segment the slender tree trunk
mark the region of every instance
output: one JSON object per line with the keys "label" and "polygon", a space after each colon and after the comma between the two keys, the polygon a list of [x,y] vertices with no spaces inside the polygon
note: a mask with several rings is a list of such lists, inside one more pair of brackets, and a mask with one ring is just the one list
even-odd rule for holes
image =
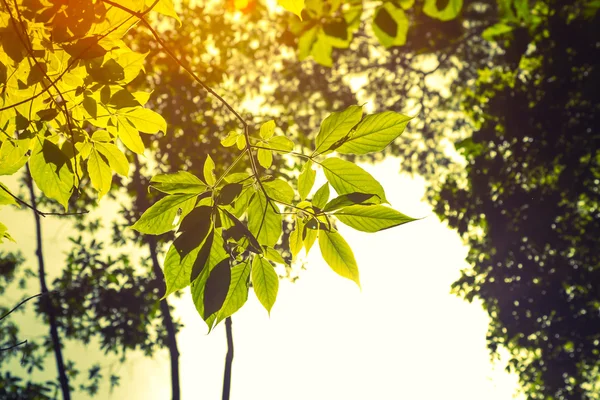
{"label": "slender tree trunk", "polygon": [[222,400],[229,400],[230,396],[231,375],[233,356],[234,358],[234,348],[232,332],[232,322],[231,317],[227,317],[225,321],[226,334],[227,340],[227,346],[228,346],[226,355],[224,372],[223,387]]}
{"label": "slender tree trunk", "polygon": [[35,192],[28,164],[27,165],[27,175],[26,179],[30,195],[31,204],[34,209],[34,214],[36,229],[36,238],[37,244],[36,255],[38,260],[40,285],[42,296],[40,300],[42,303],[42,309],[48,316],[50,328],[50,334],[56,361],[60,385],[63,397],[63,400],[71,400],[69,383],[65,367],[62,351],[62,346],[56,322],[56,313],[50,297],[47,295],[48,291],[45,274],[45,266],[43,253],[41,223],[40,215],[35,212],[37,205]]}
{"label": "slender tree trunk", "polygon": [[[167,345],[169,350],[170,356],[172,400],[180,400],[181,395],[180,392],[179,355],[175,328],[167,299],[160,300],[160,309],[167,332]],[[140,164],[137,155],[134,155],[134,163],[136,168],[133,175],[134,182],[136,187],[137,205],[140,209],[145,210],[150,206],[146,196],[146,188],[141,187],[141,179]],[[157,243],[156,238],[149,235],[146,239],[150,252],[153,271],[157,279],[164,281],[164,276],[158,260]]]}
{"label": "slender tree trunk", "polygon": [[[168,348],[170,353],[171,373],[172,399],[175,400],[180,400],[179,364],[179,353],[177,344],[176,333],[169,307],[167,300],[165,299],[160,301],[160,307],[167,332],[167,340]],[[152,263],[154,273],[159,280],[164,280],[164,276],[159,264],[157,255],[156,242],[155,238],[151,236],[148,241]]]}

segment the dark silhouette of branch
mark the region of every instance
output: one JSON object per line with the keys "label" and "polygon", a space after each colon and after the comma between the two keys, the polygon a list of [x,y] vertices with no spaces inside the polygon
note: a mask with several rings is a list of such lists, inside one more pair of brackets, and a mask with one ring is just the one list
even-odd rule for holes
{"label": "dark silhouette of branch", "polygon": [[229,400],[230,396],[231,376],[232,367],[232,363],[234,355],[234,346],[232,334],[232,321],[231,317],[227,317],[225,321],[226,334],[227,340],[227,346],[228,346],[226,355],[224,372],[223,385],[222,400]]}
{"label": "dark silhouette of branch", "polygon": [[74,212],[47,212],[37,209],[37,207],[30,204],[16,196],[7,189],[4,186],[0,185],[0,189],[4,190],[7,193],[19,203],[25,206],[33,211],[37,215],[44,217],[51,215],[63,216],[76,215],[83,215],[88,213],[88,211]]}
{"label": "dark silhouette of branch", "polygon": [[[175,400],[180,400],[179,356],[175,328],[168,303],[166,299],[162,299],[160,302],[160,307],[167,332],[167,343],[170,355],[171,373],[172,399]],[[149,237],[148,242],[152,263],[154,273],[159,280],[164,280],[164,276],[158,260],[156,248],[156,242],[154,237]]]}
{"label": "dark silhouette of branch", "polygon": [[27,343],[27,340],[24,340],[20,342],[8,347],[4,348],[0,348],[0,353],[3,352],[11,350]]}
{"label": "dark silhouette of branch", "polygon": [[6,313],[1,317],[0,316],[0,321],[7,317],[13,312],[17,310],[20,306],[32,299],[46,295],[51,293],[53,292],[49,292],[45,293],[39,293],[31,296],[23,300]]}
{"label": "dark silhouette of branch", "polygon": [[46,314],[49,320],[51,340],[55,356],[60,385],[63,397],[63,400],[71,400],[68,378],[62,352],[62,346],[57,326],[56,315],[53,304],[45,295],[49,293],[46,282],[45,269],[45,264],[43,255],[42,236],[40,213],[39,215],[36,211],[36,196],[30,171],[29,164],[26,164],[27,170],[26,180],[30,195],[31,203],[34,214],[36,229],[36,239],[37,245],[36,254],[38,262],[41,293],[44,297],[44,303],[42,309]]}

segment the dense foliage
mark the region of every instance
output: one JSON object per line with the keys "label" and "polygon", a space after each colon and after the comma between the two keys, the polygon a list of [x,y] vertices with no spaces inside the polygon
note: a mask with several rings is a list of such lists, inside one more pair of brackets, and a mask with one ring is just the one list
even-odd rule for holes
{"label": "dense foliage", "polygon": [[600,222],[599,206],[600,170],[598,120],[600,100],[597,89],[600,77],[597,65],[599,54],[597,43],[599,22],[597,12],[583,4],[555,5],[543,22],[522,37],[514,37],[508,43],[505,63],[481,71],[475,90],[466,92],[465,108],[474,122],[473,136],[457,145],[467,159],[466,176],[449,176],[436,197],[437,212],[463,235],[470,247],[468,259],[474,269],[465,271],[453,288],[468,299],[481,298],[492,319],[488,335],[491,350],[506,348],[510,351],[510,369],[517,371],[529,398],[579,399],[598,398],[600,339],[600,261],[598,257]]}
{"label": "dense foliage", "polygon": [[[335,229],[332,216],[357,229],[372,232],[412,221],[407,216],[379,204],[386,202],[385,194],[378,182],[360,167],[337,158],[316,159],[336,149],[338,153],[363,154],[382,150],[402,132],[410,118],[392,112],[362,117],[362,108],[355,106],[331,115],[323,122],[312,154],[293,153],[308,160],[298,181],[299,202],[293,187],[286,181],[261,173],[271,167],[274,153],[292,154],[295,146],[289,138],[276,134],[274,120],[262,124],[257,136],[251,135],[251,127],[239,114],[172,53],[146,19],[146,15],[152,10],[177,18],[171,2],[158,0],[147,7],[143,3],[77,2],[64,7],[48,3],[5,4],[3,44],[6,75],[2,112],[4,174],[15,173],[26,163],[34,181],[45,194],[67,208],[74,190],[80,186],[84,171],[101,198],[109,191],[113,171],[127,176],[129,164],[116,139],[133,153],[142,154],[145,148],[139,133],[166,132],[166,120],[145,106],[148,93],[129,90],[128,86],[143,69],[144,54],[134,52],[120,39],[135,23],[142,23],[148,28],[162,48],[207,91],[221,102],[240,121],[242,130],[230,132],[221,142],[225,147],[237,145],[240,155],[217,176],[215,163],[209,155],[205,161],[202,179],[183,171],[168,175],[156,175],[151,182],[151,187],[167,195],[147,209],[132,228],[144,234],[162,235],[180,224],[179,234],[166,256],[164,268],[168,295],[191,284],[195,307],[211,327],[237,310],[245,302],[251,269],[254,289],[266,309],[270,310],[276,298],[278,281],[271,262],[285,262],[274,248],[282,233],[282,212],[286,207],[294,216],[297,225],[291,237],[293,255],[304,246],[308,251],[317,237],[325,260],[338,273],[359,283],[358,270],[349,246]],[[326,178],[339,196],[329,203],[329,184],[317,192],[317,201],[306,202],[315,178],[312,162],[323,168]],[[231,173],[240,161],[248,161],[249,172]],[[4,188],[6,202],[18,203],[17,197]]]}

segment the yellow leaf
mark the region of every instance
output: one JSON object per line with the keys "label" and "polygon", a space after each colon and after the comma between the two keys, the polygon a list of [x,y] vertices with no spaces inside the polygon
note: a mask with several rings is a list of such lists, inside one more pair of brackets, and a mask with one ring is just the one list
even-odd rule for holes
{"label": "yellow leaf", "polygon": [[278,3],[285,9],[295,14],[302,20],[301,13],[305,6],[305,4],[304,0],[278,0]]}

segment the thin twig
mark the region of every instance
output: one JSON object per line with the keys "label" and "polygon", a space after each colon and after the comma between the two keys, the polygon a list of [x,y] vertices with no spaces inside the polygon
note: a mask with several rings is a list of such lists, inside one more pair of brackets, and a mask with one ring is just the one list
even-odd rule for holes
{"label": "thin twig", "polygon": [[24,340],[20,342],[8,347],[2,348],[0,348],[0,352],[8,351],[25,344],[27,344],[27,340]]}
{"label": "thin twig", "polygon": [[63,216],[78,215],[83,215],[88,213],[90,211],[72,212],[45,212],[40,210],[21,199],[17,196],[12,193],[2,185],[0,185],[0,189],[4,190],[7,193],[19,203],[29,208],[39,215],[45,217],[51,215]]}
{"label": "thin twig", "polygon": [[6,313],[1,317],[0,316],[0,321],[7,317],[9,315],[16,310],[22,305],[30,300],[31,300],[38,297],[44,296],[51,293],[53,293],[56,291],[52,291],[44,293],[39,293],[31,296],[23,300]]}

